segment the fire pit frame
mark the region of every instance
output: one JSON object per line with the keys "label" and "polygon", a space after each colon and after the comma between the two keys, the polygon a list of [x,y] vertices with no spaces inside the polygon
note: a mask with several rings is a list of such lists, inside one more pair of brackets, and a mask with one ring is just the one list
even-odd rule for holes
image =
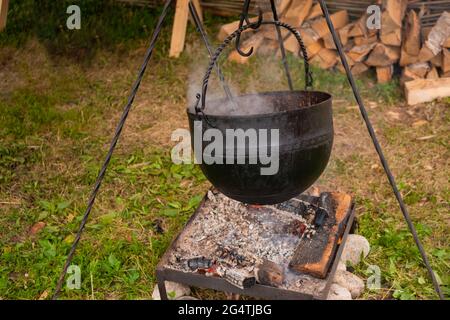
{"label": "fire pit frame", "polygon": [[162,257],[156,268],[156,277],[161,299],[168,300],[167,289],[166,291],[165,281],[170,281],[184,284],[190,286],[243,295],[272,300],[323,300],[327,297],[336,272],[339,261],[348,236],[353,227],[355,219],[355,206],[353,202],[348,210],[344,230],[340,244],[338,244],[336,253],[326,279],[326,283],[324,289],[319,296],[273,287],[257,284],[248,289],[241,289],[232,285],[223,278],[215,277],[208,277],[204,275],[196,273],[183,272],[166,267],[169,260],[170,254],[176,247],[178,241],[185,231],[195,219],[205,202],[207,197],[205,196],[196,210],[190,218],[183,229],[173,241]]}

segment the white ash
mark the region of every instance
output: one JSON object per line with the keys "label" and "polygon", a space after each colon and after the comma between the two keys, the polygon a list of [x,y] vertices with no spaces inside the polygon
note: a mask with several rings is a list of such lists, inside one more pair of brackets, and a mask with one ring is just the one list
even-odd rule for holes
{"label": "white ash", "polygon": [[[200,209],[196,217],[184,231],[177,242],[177,246],[171,253],[168,268],[186,272],[193,272],[187,265],[187,260],[200,257],[216,261],[216,267],[213,272],[205,275],[223,275],[227,268],[237,267],[252,273],[265,258],[285,268],[285,281],[281,287],[285,289],[295,290],[314,295],[318,295],[325,286],[326,280],[318,279],[308,275],[295,273],[288,269],[288,265],[299,243],[303,237],[310,238],[314,236],[315,230],[311,223],[312,219],[285,211],[279,210],[273,206],[249,206],[221,195],[209,191],[206,202]],[[304,227],[303,235],[288,232],[300,224]]]}

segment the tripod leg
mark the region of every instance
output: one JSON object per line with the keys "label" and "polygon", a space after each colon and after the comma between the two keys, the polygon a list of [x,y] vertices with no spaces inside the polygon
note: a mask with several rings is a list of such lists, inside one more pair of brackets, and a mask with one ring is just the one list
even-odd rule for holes
{"label": "tripod leg", "polygon": [[419,238],[416,230],[413,224],[407,208],[399,191],[394,177],[390,169],[369,118],[365,107],[345,56],[341,43],[331,20],[328,9],[324,0],[319,0],[320,5],[326,20],[342,62],[355,97],[359,106],[360,111],[370,135],[371,138],[384,169],[396,198],[399,204],[402,213],[406,221],[410,231],[419,250],[424,263],[427,269],[436,291],[442,301],[444,297],[437,280],[435,274],[432,269],[424,249]]}
{"label": "tripod leg", "polygon": [[[189,3],[189,9],[194,22],[208,51],[210,58],[212,58],[213,53],[213,49],[210,43],[207,35],[205,29],[204,29],[194,3],[191,0]],[[235,109],[237,108],[236,102],[234,100],[230,89],[218,64],[216,64],[216,69],[218,76],[220,82],[228,99],[229,99]]]}
{"label": "tripod leg", "polygon": [[[284,40],[282,36],[281,29],[279,26],[276,26],[277,36],[280,48],[282,58],[282,62],[285,70],[285,72],[290,90],[292,91],[294,90],[293,86],[292,79],[290,72],[289,67],[286,56],[286,51],[284,45]],[[274,0],[270,0],[273,17],[274,21],[279,21],[276,6],[274,2]]]}
{"label": "tripod leg", "polygon": [[52,300],[57,299],[61,290],[67,270],[70,265],[91,211],[95,202],[96,197],[103,181],[107,169],[123,128],[127,119],[130,110],[133,102],[136,95],[155,46],[160,33],[169,8],[173,0],[167,0],[164,6],[152,37],[143,62],[137,77],[133,85],[126,104],[119,122],[116,128],[114,136],[110,144],[109,150],[106,156],[101,169],[98,175],[94,186],[89,198],[85,212],[79,228],[70,250],[62,271],[58,280]]}

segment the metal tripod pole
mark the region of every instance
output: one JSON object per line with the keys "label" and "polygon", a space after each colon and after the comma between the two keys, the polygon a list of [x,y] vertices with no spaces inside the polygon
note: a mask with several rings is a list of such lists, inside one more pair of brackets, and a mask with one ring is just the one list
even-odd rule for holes
{"label": "metal tripod pole", "polygon": [[124,126],[133,102],[134,100],[152,54],[164,21],[167,15],[168,10],[173,0],[167,0],[165,4],[148,47],[145,57],[131,91],[117,127],[101,169],[98,175],[93,189],[90,195],[84,215],[74,241],[73,242],[62,271],[58,280],[54,294],[52,298],[53,300],[57,299],[60,293],[68,267],[69,267],[91,211],[95,202],[96,197],[100,188],[108,166]]}
{"label": "metal tripod pole", "polygon": [[[197,11],[192,1],[189,1],[189,9],[192,17],[197,28],[206,47],[211,59],[213,55],[213,50],[209,41],[205,30],[203,27]],[[227,97],[230,101],[235,109],[238,107],[236,102],[233,98],[233,96],[229,87],[225,80],[225,78],[221,70],[220,66],[216,63],[216,69],[219,80],[222,86]]]}
{"label": "metal tripod pole", "polygon": [[[289,67],[287,60],[286,51],[284,45],[284,40],[281,32],[281,28],[278,26],[276,26],[277,36],[280,48],[282,58],[282,62],[285,70],[285,72],[290,90],[293,91],[294,89],[292,79],[290,72]],[[271,8],[273,14],[273,18],[275,22],[279,21],[278,15],[275,3],[273,2],[276,0],[270,0]]]}
{"label": "metal tripod pole", "polygon": [[394,177],[388,164],[374,130],[354,79],[346,59],[342,45],[331,20],[327,6],[324,0],[319,0],[320,5],[328,26],[341,59],[356,100],[359,106],[359,109],[381,162],[387,176],[392,189],[399,204],[402,213],[406,221],[410,231],[419,250],[424,263],[437,293],[442,301],[444,297],[434,272],[430,264],[424,249],[413,224],[407,208],[399,191]]}

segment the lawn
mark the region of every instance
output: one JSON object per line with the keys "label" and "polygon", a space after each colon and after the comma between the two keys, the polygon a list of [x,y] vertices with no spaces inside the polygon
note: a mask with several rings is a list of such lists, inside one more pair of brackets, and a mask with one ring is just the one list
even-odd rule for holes
{"label": "lawn", "polygon": [[[86,202],[144,54],[153,27],[159,10],[116,6],[107,1],[82,1],[83,20],[81,31],[69,31],[63,28],[66,2],[62,1],[53,7],[48,4],[41,18],[33,1],[12,2],[7,29],[0,37],[0,299],[46,299],[50,298],[85,209]],[[173,165],[169,153],[175,144],[170,138],[173,130],[188,127],[184,109],[194,99],[208,62],[204,48],[193,27],[189,27],[186,50],[178,60],[168,58],[171,25],[170,20],[165,27],[135,102],[73,262],[82,269],[82,285],[80,290],[63,289],[61,299],[149,299],[155,282],[155,266],[170,242],[193,212],[209,185],[199,169],[192,165]],[[317,184],[324,189],[336,189],[351,193],[357,201],[358,232],[368,238],[372,247],[371,254],[354,271],[366,279],[369,265],[378,265],[382,273],[382,290],[365,292],[366,299],[436,299],[434,290],[388,184],[344,76],[338,72],[325,72],[314,68],[315,88],[334,94],[335,145],[329,166]],[[398,83],[378,86],[371,75],[358,80],[372,120],[429,257],[448,298],[450,294],[449,203],[449,99],[412,107],[405,106]],[[279,61],[270,57],[254,57],[246,67],[222,61],[226,77],[236,92],[248,92],[287,88]],[[300,62],[290,55],[289,60],[297,89],[302,87]],[[209,33],[214,34],[222,20],[207,15],[206,22]],[[203,298],[220,297],[210,291],[196,291],[195,295]],[[221,94],[217,81],[212,82],[210,95]]]}

